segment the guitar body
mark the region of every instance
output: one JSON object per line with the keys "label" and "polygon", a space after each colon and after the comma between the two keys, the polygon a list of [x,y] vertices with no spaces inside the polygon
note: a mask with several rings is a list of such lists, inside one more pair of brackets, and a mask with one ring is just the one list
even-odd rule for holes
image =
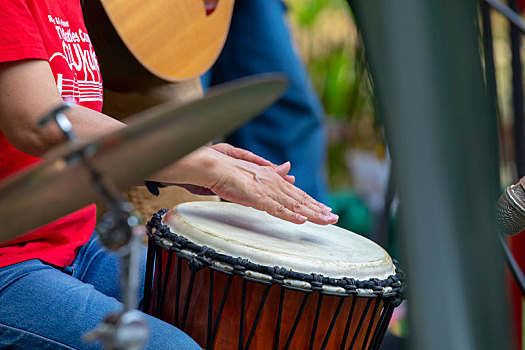
{"label": "guitar body", "polygon": [[[200,76],[210,68],[218,57],[226,39],[233,9],[233,0],[208,1],[198,0],[148,0],[144,1],[124,0],[85,0],[83,9],[85,22],[100,64],[105,87],[112,90],[124,92],[141,90],[170,82],[181,82]],[[206,4],[213,4],[213,9],[206,10]]]}

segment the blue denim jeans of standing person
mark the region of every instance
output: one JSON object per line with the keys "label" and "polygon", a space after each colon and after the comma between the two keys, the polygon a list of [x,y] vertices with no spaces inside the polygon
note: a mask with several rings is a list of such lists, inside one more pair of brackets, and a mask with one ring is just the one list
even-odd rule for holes
{"label": "blue denim jeans of standing person", "polygon": [[235,2],[231,25],[223,51],[211,71],[202,78],[203,86],[215,85],[242,77],[265,72],[282,72],[288,76],[290,85],[281,99],[259,116],[226,138],[225,141],[235,146],[247,149],[277,164],[290,160],[292,165],[291,174],[296,176],[296,185],[318,200],[327,202],[327,189],[325,172],[326,142],[325,130],[323,126],[324,112],[321,104],[313,89],[306,70],[295,49],[286,18],[286,8],[282,0],[239,0]]}
{"label": "blue denim jeans of standing person", "polygon": [[[117,256],[101,246],[98,235],[94,234],[89,242],[80,248],[75,260],[70,266],[60,269],[47,265],[38,260],[32,260],[5,267],[0,269],[0,348],[21,349],[101,349],[101,345],[96,343],[85,344],[81,338],[86,332],[95,328],[108,314],[122,310],[119,276],[119,260]],[[150,328],[150,337],[146,349],[201,349],[189,336],[173,326],[150,316],[143,314]],[[142,294],[145,264],[145,251],[142,255],[141,288],[140,300],[142,301]]]}

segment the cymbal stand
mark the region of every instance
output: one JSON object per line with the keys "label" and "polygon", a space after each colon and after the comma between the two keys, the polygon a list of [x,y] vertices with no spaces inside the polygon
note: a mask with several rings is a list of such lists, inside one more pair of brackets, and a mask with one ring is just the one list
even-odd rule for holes
{"label": "cymbal stand", "polygon": [[[132,214],[132,204],[125,201],[116,187],[98,171],[84,152],[79,152],[73,157],[66,160],[70,162],[81,161],[91,174],[93,185],[98,195],[107,206],[107,211],[103,216],[97,227],[101,241],[107,248],[118,253],[121,258],[121,287],[123,291],[123,312],[109,314],[95,329],[83,335],[86,342],[101,341],[105,349],[112,350],[137,350],[143,348],[149,336],[149,329],[141,313],[135,309],[138,303],[139,276],[138,275],[140,260],[141,237],[145,236],[145,228],[139,224],[140,220]],[[38,125],[42,126],[52,120],[57,123],[69,142],[75,143],[77,139],[69,120],[63,112],[72,106],[67,103],[58,107],[42,119]]]}

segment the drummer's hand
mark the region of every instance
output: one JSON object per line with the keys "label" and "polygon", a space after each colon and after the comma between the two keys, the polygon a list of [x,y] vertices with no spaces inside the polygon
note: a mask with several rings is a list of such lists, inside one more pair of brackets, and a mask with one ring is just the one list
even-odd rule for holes
{"label": "drummer's hand", "polygon": [[249,151],[239,148],[238,148],[226,143],[218,143],[209,147],[222,153],[234,158],[247,161],[261,166],[269,166],[275,169],[276,172],[287,181],[293,185],[295,181],[295,177],[292,175],[287,174],[289,173],[291,167],[290,162],[286,162],[280,165],[276,165],[269,161]]}
{"label": "drummer's hand", "polygon": [[[220,163],[216,170],[217,172],[214,177],[215,181],[209,188],[223,199],[264,211],[279,218],[299,224],[308,221],[323,225],[336,223],[338,219],[337,215],[331,213],[331,209],[320,203],[284,179],[290,167],[288,162],[280,166],[266,165],[260,165],[255,161],[244,160],[240,157],[233,157],[221,152],[216,156]],[[254,158],[250,156],[248,151],[249,160]]]}

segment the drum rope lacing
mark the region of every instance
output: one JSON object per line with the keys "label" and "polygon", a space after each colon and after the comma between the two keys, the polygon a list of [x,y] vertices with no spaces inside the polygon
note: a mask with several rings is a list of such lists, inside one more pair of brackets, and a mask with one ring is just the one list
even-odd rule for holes
{"label": "drum rope lacing", "polygon": [[[240,275],[243,279],[241,306],[243,311],[246,298],[246,280],[267,285],[246,343],[244,343],[244,321],[242,312],[239,339],[240,349],[249,347],[271,286],[276,283],[282,287],[277,324],[280,326],[285,289],[299,290],[305,293],[284,349],[289,347],[307,301],[312,292],[320,292],[310,340],[310,350],[314,344],[316,328],[324,295],[333,295],[341,298],[322,345],[321,350],[326,347],[334,325],[341,309],[345,297],[354,295],[349,318],[346,324],[341,350],[346,343],[357,298],[368,298],[366,305],[348,349],[352,349],[374,298],[376,302],[372,312],[372,319],[376,316],[381,300],[385,307],[379,318],[377,329],[369,344],[371,349],[378,349],[394,310],[406,297],[405,276],[397,261],[393,260],[396,273],[383,280],[375,278],[367,280],[357,280],[353,278],[332,278],[317,274],[305,274],[277,266],[272,267],[253,263],[246,259],[220,254],[210,247],[197,245],[186,238],[171,232],[168,226],[162,224],[162,218],[168,209],[162,209],[154,215],[146,225],[149,237],[148,262],[146,281],[153,281],[153,261],[157,258],[158,275],[162,277],[162,249],[169,252],[166,272],[163,283],[164,288],[157,288],[157,298],[156,313],[160,315],[166,291],[173,253],[179,256],[177,272],[177,285],[180,286],[182,259],[187,260],[191,273],[186,295],[191,295],[195,273],[207,267],[210,267],[210,300],[208,314],[212,315],[213,274],[215,270],[230,275],[213,327],[211,317],[208,318],[206,349],[210,349],[213,343],[232,280],[234,275]],[[179,310],[180,288],[177,291],[173,324],[184,330],[190,299],[186,299],[182,316],[182,321],[179,326]],[[150,288],[145,287],[144,296],[144,310],[149,308]],[[367,344],[372,329],[370,324],[366,332],[364,344]],[[278,348],[280,327],[277,325],[275,350]],[[295,282],[303,282],[310,287],[301,286]]]}
{"label": "drum rope lacing", "polygon": [[253,263],[246,259],[238,257],[233,257],[218,253],[212,248],[205,246],[199,246],[182,236],[172,233],[168,227],[162,223],[162,218],[168,209],[162,209],[154,215],[147,224],[148,234],[168,250],[173,250],[179,253],[184,250],[193,252],[192,257],[188,257],[190,269],[197,271],[212,265],[214,260],[232,266],[235,273],[244,275],[246,270],[254,271],[271,276],[274,283],[282,284],[285,279],[290,279],[304,281],[310,283],[312,291],[319,291],[331,294],[322,288],[327,285],[340,287],[344,288],[347,294],[357,294],[361,291],[372,290],[374,296],[387,297],[397,296],[396,307],[406,298],[405,275],[397,260],[393,259],[396,273],[383,280],[375,278],[367,280],[357,280],[351,277],[333,278],[314,273],[310,274],[301,273],[277,266],[272,267]]}

